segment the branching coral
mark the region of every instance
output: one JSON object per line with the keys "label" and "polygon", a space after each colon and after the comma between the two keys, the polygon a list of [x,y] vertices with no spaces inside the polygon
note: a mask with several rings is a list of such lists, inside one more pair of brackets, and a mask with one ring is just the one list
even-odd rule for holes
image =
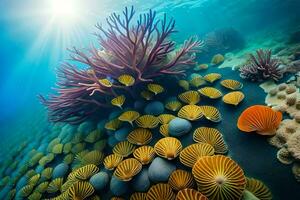
{"label": "branching coral", "polygon": [[271,50],[264,50],[260,49],[256,51],[256,57],[254,54],[250,54],[250,58],[249,63],[240,68],[240,76],[245,79],[248,79],[252,81],[262,81],[268,79],[272,79],[276,81],[277,81],[283,77],[283,71],[279,68],[280,64],[278,60],[273,58],[271,58]]}
{"label": "branching coral", "polygon": [[[87,67],[83,69],[68,63],[64,64],[58,71],[57,94],[50,96],[48,100],[40,96],[42,103],[47,106],[49,110],[50,120],[55,121],[63,121],[76,123],[80,123],[101,108],[108,106],[107,99],[107,95],[116,96],[116,91],[137,85],[146,82],[152,82],[154,78],[164,75],[184,75],[186,67],[194,64],[195,53],[202,44],[197,38],[191,38],[185,41],[182,47],[175,50],[175,42],[169,39],[169,36],[175,32],[175,20],[166,18],[166,14],[162,19],[156,19],[156,12],[150,10],[148,13],[139,15],[138,19],[134,25],[134,21],[135,12],[132,6],[130,9],[126,8],[123,12],[123,18],[121,15],[114,13],[106,19],[108,27],[104,28],[101,24],[96,26],[99,30],[98,38],[101,49],[93,47],[89,49],[87,53],[75,48],[71,49],[71,58]],[[125,85],[119,81],[120,76],[125,76],[132,80],[130,85]]]}

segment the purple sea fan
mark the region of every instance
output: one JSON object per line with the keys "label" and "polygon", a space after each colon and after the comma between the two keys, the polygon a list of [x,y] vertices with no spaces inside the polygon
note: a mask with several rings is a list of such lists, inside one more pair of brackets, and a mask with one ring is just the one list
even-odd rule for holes
{"label": "purple sea fan", "polygon": [[139,15],[136,21],[134,19],[135,12],[132,6],[130,9],[126,8],[123,12],[123,16],[114,13],[106,19],[107,26],[97,25],[99,31],[96,35],[98,38],[100,48],[92,47],[86,52],[73,48],[71,58],[87,67],[81,68],[67,63],[60,67],[58,71],[58,78],[56,94],[50,95],[48,100],[40,95],[41,102],[48,108],[50,120],[55,122],[60,121],[75,123],[79,123],[92,116],[100,109],[109,105],[109,96],[114,96],[130,89],[118,82],[119,75],[129,75],[135,79],[134,84],[131,85],[130,92],[134,94],[136,85],[151,82],[157,77],[165,75],[184,75],[187,68],[194,64],[195,54],[203,43],[194,37],[185,41],[181,47],[177,47],[174,41],[170,40],[170,35],[175,32],[175,21],[172,19],[167,20],[166,15],[161,19],[156,19],[156,12],[151,10],[147,13]]}
{"label": "purple sea fan", "polygon": [[264,50],[260,49],[256,51],[256,57],[254,54],[250,54],[250,56],[249,63],[240,68],[240,76],[245,79],[247,79],[253,81],[261,81],[269,79],[273,79],[273,80],[277,81],[283,77],[283,73],[284,73],[280,67],[279,68],[280,64],[277,59],[271,58],[271,50]]}

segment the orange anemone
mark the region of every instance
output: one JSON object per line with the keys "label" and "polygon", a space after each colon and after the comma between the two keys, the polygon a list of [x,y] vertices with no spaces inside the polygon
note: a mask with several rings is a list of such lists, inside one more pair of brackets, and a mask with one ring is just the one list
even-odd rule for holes
{"label": "orange anemone", "polygon": [[243,111],[238,120],[237,125],[240,130],[245,132],[249,132],[256,131],[258,134],[263,135],[274,135],[276,130],[280,123],[282,119],[282,113],[274,110],[267,106],[257,105],[255,105],[250,107]]}

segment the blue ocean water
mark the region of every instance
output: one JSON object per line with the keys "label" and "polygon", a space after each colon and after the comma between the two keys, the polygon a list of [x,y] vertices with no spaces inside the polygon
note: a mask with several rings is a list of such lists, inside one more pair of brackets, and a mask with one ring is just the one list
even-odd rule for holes
{"label": "blue ocean water", "polygon": [[[74,47],[85,48],[97,43],[97,38],[92,34],[97,31],[95,27],[97,23],[105,24],[105,18],[113,12],[121,13],[125,6],[133,6],[138,14],[151,9],[155,10],[160,17],[165,13],[175,19],[177,32],[172,39],[181,44],[189,36],[197,35],[201,39],[208,33],[223,28],[234,28],[246,41],[246,48],[253,50],[260,48],[262,43],[268,43],[270,48],[277,43],[282,43],[283,38],[288,38],[292,32],[299,30],[300,26],[300,0],[253,0],[249,1],[241,0],[153,0],[149,1],[139,0],[89,0],[85,1],[79,0],[67,1],[66,9],[74,7],[75,12],[72,20],[63,15],[52,20],[52,11],[49,7],[51,0],[0,0],[0,76],[1,80],[0,89],[0,126],[1,146],[0,157],[1,157],[10,152],[10,148],[19,144],[27,138],[32,138],[32,135],[38,135],[51,129],[51,125],[47,118],[47,111],[37,98],[38,94],[46,95],[52,92],[51,88],[55,86],[56,75],[55,70],[63,62],[70,58],[67,49]],[[288,193],[290,188],[295,193],[299,188],[299,184],[295,181],[290,169],[291,168],[276,162],[276,151],[264,139],[252,137],[247,138],[230,135],[231,130],[236,127],[234,120],[228,120],[229,126],[224,137],[232,150],[231,154],[249,173],[266,182],[274,193],[274,199],[284,199],[284,194]],[[265,93],[261,90],[254,97],[252,83],[248,85],[249,98],[257,101],[249,102],[238,109],[234,115],[235,120],[243,109],[251,105],[264,103]],[[229,78],[239,79],[238,73],[224,70],[224,74]],[[263,158],[257,158],[254,154],[260,155],[259,149],[260,147],[263,155],[269,155],[269,160],[262,164]],[[208,58],[200,54],[197,58],[198,63],[205,63],[209,62]],[[299,195],[291,195],[289,199],[299,199]],[[226,113],[233,112],[224,107],[222,111]],[[289,182],[286,186],[282,186],[283,182]],[[237,50],[233,50],[231,53],[237,53]],[[277,174],[285,171],[287,174]],[[272,164],[277,165],[272,169]],[[3,160],[0,158],[0,166]]]}

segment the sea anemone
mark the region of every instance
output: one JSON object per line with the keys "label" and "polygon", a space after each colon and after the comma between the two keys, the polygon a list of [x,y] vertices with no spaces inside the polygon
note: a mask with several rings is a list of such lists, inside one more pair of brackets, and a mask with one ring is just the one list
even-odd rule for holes
{"label": "sea anemone", "polygon": [[134,176],[140,172],[142,168],[142,165],[137,159],[133,158],[129,158],[124,160],[123,160],[117,167],[114,172],[114,176],[119,179],[123,181],[130,181],[132,178]]}
{"label": "sea anemone", "polygon": [[[102,50],[91,47],[87,52],[74,48],[70,50],[72,59],[80,63],[80,67],[67,63],[63,64],[58,70],[57,93],[49,96],[49,99],[39,96],[43,104],[48,107],[50,120],[55,122],[62,121],[77,124],[93,116],[102,109],[111,105],[107,103],[108,96],[116,96],[116,91],[128,91],[128,86],[143,86],[143,84],[151,82],[159,76],[172,75],[184,75],[187,68],[194,64],[195,53],[202,44],[197,38],[193,37],[186,41],[181,48],[175,49],[175,42],[169,38],[175,31],[175,23],[174,19],[168,20],[165,14],[162,19],[157,19],[156,12],[151,10],[147,13],[136,16],[133,7],[129,8],[126,7],[122,16],[115,13],[108,17],[106,21],[108,26],[96,25],[100,32],[96,34]],[[162,90],[152,89],[148,85],[148,89],[157,94]],[[131,90],[132,94],[137,91]]]}
{"label": "sea anemone", "polygon": [[249,132],[256,131],[258,134],[263,135],[274,135],[276,130],[278,127],[282,119],[282,113],[274,110],[266,106],[258,105],[254,105],[244,110],[238,119],[237,125],[240,130],[245,132]]}
{"label": "sea anemone", "polygon": [[221,155],[217,155],[213,156],[207,156],[203,157],[197,161],[193,167],[192,172],[196,181],[198,186],[198,190],[210,199],[214,199],[218,200],[221,199],[232,200],[241,199],[244,190],[246,185],[246,179],[243,171],[238,164],[228,157]]}
{"label": "sea anemone", "polygon": [[196,162],[202,157],[205,156],[209,156],[214,155],[214,149],[211,145],[204,143],[199,143],[195,144],[192,144],[183,149],[180,154],[180,162],[186,166],[191,167],[193,167]]}
{"label": "sea anemone", "polygon": [[279,68],[280,64],[278,60],[276,59],[271,58],[271,54],[272,54],[271,50],[264,50],[260,49],[256,51],[256,57],[254,54],[250,54],[250,58],[249,63],[240,68],[240,76],[245,79],[247,79],[251,81],[261,81],[269,79],[273,79],[273,80],[277,81],[283,77],[283,71]]}
{"label": "sea anemone", "polygon": [[208,127],[200,127],[195,130],[193,134],[193,140],[198,143],[206,143],[211,145],[212,146],[213,146],[215,153],[221,154],[225,154],[228,150],[228,149],[227,145],[226,145],[222,135],[217,129]]}
{"label": "sea anemone", "polygon": [[160,156],[169,160],[175,159],[179,154],[182,149],[182,145],[180,141],[177,139],[173,137],[167,137],[160,139],[155,145],[154,147],[156,154]]}

